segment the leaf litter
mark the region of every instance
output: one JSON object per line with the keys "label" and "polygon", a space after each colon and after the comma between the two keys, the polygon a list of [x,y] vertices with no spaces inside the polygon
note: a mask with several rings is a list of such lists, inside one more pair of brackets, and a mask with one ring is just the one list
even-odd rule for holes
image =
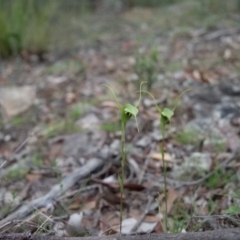
{"label": "leaf litter", "polygon": [[[54,229],[58,235],[64,236],[113,234],[119,231],[120,193],[117,178],[121,172],[120,153],[120,144],[121,134],[118,127],[117,108],[110,95],[99,85],[106,84],[112,87],[121,101],[136,99],[140,81],[135,69],[136,60],[133,51],[138,51],[139,47],[148,48],[146,43],[137,44],[135,40],[110,42],[108,38],[104,43],[111,49],[120,51],[114,57],[103,49],[92,48],[73,54],[77,64],[81,63],[79,69],[69,67],[66,72],[45,66],[32,66],[30,71],[22,73],[18,78],[28,75],[25,85],[31,84],[34,88],[34,109],[30,108],[31,100],[24,109],[32,113],[29,119],[24,118],[24,113],[10,109],[6,111],[11,113],[11,123],[1,122],[0,155],[1,177],[0,232],[17,231],[34,227],[36,232],[48,232]],[[173,232],[180,231],[202,231],[219,228],[239,227],[239,165],[237,161],[240,156],[237,150],[240,144],[239,133],[236,123],[240,115],[239,73],[236,68],[240,61],[239,56],[234,54],[239,50],[239,31],[227,31],[223,28],[214,32],[207,29],[198,34],[194,30],[186,36],[174,33],[158,38],[166,44],[159,44],[163,68],[157,70],[158,76],[150,92],[157,98],[156,102],[163,108],[173,106],[175,98],[188,88],[194,89],[183,96],[165,135],[165,156],[164,160],[167,164],[167,198],[164,197],[162,156],[159,144],[164,139],[159,130],[158,114],[154,108],[154,101],[147,95],[143,95],[138,116],[139,134],[134,124],[135,118],[127,125],[126,138],[127,159],[125,169],[123,223],[123,234],[167,231],[163,226],[166,216]],[[35,128],[36,141],[31,142],[27,141],[19,150],[14,151]],[[8,62],[9,66],[0,78],[11,78],[12,71],[18,66]],[[69,61],[74,64],[72,58],[66,57],[62,60],[68,66]],[[91,105],[83,110],[77,107],[86,102]],[[20,225],[14,226],[13,219],[18,220]],[[167,201],[167,214],[162,208]],[[173,113],[165,110],[165,117]],[[173,65],[184,61],[189,63],[187,64]],[[0,87],[9,87],[6,81]],[[129,16],[125,16],[131,29]],[[139,18],[136,10],[133,17]],[[27,186],[23,192],[23,186]],[[31,226],[27,223],[31,220]],[[56,59],[55,65],[59,64]]]}

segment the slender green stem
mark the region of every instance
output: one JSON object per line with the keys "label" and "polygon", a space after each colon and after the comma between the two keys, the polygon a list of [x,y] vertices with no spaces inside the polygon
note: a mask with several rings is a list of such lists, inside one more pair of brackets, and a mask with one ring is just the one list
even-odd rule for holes
{"label": "slender green stem", "polygon": [[121,124],[121,130],[122,134],[121,139],[121,155],[122,153],[121,167],[122,171],[121,176],[120,190],[121,190],[120,208],[120,233],[122,233],[122,227],[123,209],[123,193],[124,187],[125,169],[126,152],[125,147],[125,138],[126,122],[122,121]]}
{"label": "slender green stem", "polygon": [[160,126],[163,138],[162,143],[160,145],[160,149],[162,157],[163,166],[164,172],[163,170],[164,180],[164,188],[165,204],[165,213],[164,222],[166,231],[168,231],[168,227],[167,212],[167,188],[166,171],[166,164],[164,159],[165,155],[164,151],[165,131],[165,125],[163,121],[163,119],[160,124]]}

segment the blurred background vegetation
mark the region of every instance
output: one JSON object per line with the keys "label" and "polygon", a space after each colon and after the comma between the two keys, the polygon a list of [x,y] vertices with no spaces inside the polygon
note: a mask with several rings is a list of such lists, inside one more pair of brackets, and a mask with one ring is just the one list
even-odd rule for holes
{"label": "blurred background vegetation", "polygon": [[[153,16],[146,18],[149,24],[160,27],[164,31],[170,31],[172,22],[178,23],[180,27],[185,28],[190,26],[199,27],[210,28],[213,23],[223,23],[219,20],[227,20],[232,17],[237,25],[240,20],[238,16],[240,11],[240,0],[173,0],[70,0],[66,1],[62,0],[43,0],[39,1],[35,0],[0,0],[0,57],[5,58],[22,55],[23,56],[27,53],[36,54],[41,57],[50,50],[61,51],[79,46],[84,42],[87,43],[101,41],[100,34],[117,30],[118,22],[122,15],[137,8],[151,8],[155,11]],[[125,21],[131,21],[132,25],[137,23],[138,19],[121,18]],[[113,17],[115,21],[110,23],[106,18]],[[109,25],[106,30],[105,20]],[[166,12],[171,11],[171,16]],[[172,19],[175,13],[176,19]]]}

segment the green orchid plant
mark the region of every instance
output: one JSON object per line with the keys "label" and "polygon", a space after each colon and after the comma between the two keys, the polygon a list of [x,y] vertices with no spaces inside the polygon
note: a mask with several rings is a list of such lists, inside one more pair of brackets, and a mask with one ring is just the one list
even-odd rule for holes
{"label": "green orchid plant", "polygon": [[[160,131],[162,135],[163,139],[163,140],[160,145],[160,149],[162,157],[162,160],[164,172],[164,187],[165,205],[165,214],[167,214],[167,200],[166,202],[167,196],[167,188],[166,169],[167,167],[164,158],[164,142],[166,129],[166,125],[172,122],[171,121],[171,120],[174,115],[174,112],[177,106],[182,95],[189,91],[193,91],[191,89],[187,89],[180,94],[173,108],[172,109],[168,108],[164,108],[162,109],[156,104],[156,100],[152,94],[150,92],[142,90],[142,92],[149,94],[154,101],[155,101],[155,105],[157,110],[159,114],[160,124]],[[168,229],[168,223],[166,215],[164,219],[165,223],[165,227],[167,231]]]}
{"label": "green orchid plant", "polygon": [[122,155],[121,164],[121,177],[119,174],[118,179],[120,187],[121,196],[120,203],[120,234],[122,231],[122,226],[123,206],[123,202],[124,182],[125,172],[126,152],[125,146],[126,138],[125,140],[126,132],[126,125],[129,120],[133,117],[134,117],[136,122],[136,126],[139,133],[138,123],[137,121],[138,107],[141,101],[141,95],[142,89],[141,91],[142,86],[145,82],[140,83],[139,100],[135,106],[129,103],[128,103],[123,106],[120,104],[112,88],[105,84],[101,84],[104,86],[108,88],[111,92],[115,100],[120,111],[121,131],[121,157]]}

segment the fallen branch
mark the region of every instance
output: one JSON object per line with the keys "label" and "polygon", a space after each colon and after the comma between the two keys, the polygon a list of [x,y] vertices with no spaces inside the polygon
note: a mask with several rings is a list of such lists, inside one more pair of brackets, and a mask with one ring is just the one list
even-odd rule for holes
{"label": "fallen branch", "polygon": [[70,237],[71,238],[65,237],[61,237],[46,235],[36,235],[28,233],[20,234],[10,234],[6,235],[0,234],[0,240],[199,240],[203,239],[208,240],[240,240],[240,231],[239,227],[234,229],[224,229],[212,231],[198,232],[185,233],[171,234],[152,234],[142,235],[126,236],[114,235],[110,236],[88,237],[74,237],[76,238]]}
{"label": "fallen branch", "polygon": [[100,159],[95,158],[90,160],[85,165],[77,169],[64,178],[62,180],[60,183],[53,186],[51,190],[44,196],[36,199],[23,205],[17,210],[0,221],[0,226],[4,225],[9,222],[16,220],[22,219],[32,213],[34,210],[45,207],[46,208],[54,204],[52,203],[56,200],[64,193],[69,189],[75,185],[78,181],[89,176],[92,172],[98,168],[103,165],[103,161]]}

